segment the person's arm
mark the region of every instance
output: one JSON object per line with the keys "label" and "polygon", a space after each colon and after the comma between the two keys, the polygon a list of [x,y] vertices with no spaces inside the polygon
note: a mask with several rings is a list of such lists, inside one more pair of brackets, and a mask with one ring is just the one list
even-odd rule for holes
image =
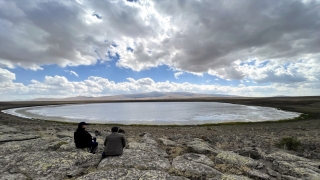
{"label": "person's arm", "polygon": [[90,142],[91,144],[92,140],[92,137],[90,133],[86,131],[85,130],[86,134],[85,132],[86,136],[86,142]]}
{"label": "person's arm", "polygon": [[77,136],[76,138],[77,134],[78,133],[74,132],[74,143],[76,143],[76,142]]}
{"label": "person's arm", "polygon": [[126,145],[126,141],[124,135],[122,138],[122,143],[123,149]]}
{"label": "person's arm", "polygon": [[104,144],[104,146],[106,146],[108,138],[108,135],[105,139]]}

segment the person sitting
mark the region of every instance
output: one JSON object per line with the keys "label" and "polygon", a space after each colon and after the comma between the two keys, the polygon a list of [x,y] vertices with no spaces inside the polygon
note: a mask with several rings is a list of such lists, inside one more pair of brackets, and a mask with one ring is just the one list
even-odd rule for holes
{"label": "person sitting", "polygon": [[118,133],[119,128],[117,127],[112,127],[111,131],[112,133],[107,136],[106,137],[104,143],[104,147],[105,145],[104,151],[102,154],[102,158],[104,158],[110,156],[115,156],[122,155],[123,151],[123,149],[126,145],[125,135]]}
{"label": "person sitting", "polygon": [[125,134],[125,131],[123,129],[119,129],[118,132],[118,133]]}
{"label": "person sitting", "polygon": [[90,148],[90,153],[91,153],[95,154],[96,148],[97,150],[98,143],[96,142],[96,138],[92,138],[91,134],[87,131],[85,129],[88,124],[84,122],[80,122],[77,129],[74,133],[74,138],[75,146],[78,148]]}

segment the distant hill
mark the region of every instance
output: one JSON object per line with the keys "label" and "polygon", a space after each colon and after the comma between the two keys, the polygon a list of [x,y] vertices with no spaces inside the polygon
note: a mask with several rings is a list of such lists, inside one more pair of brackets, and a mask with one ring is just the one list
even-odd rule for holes
{"label": "distant hill", "polygon": [[94,97],[80,96],[64,98],[41,98],[33,99],[33,101],[87,101],[112,100],[140,100],[161,99],[180,99],[206,97],[239,97],[237,96],[221,94],[202,94],[198,93],[180,92],[159,92],[156,91],[147,93],[127,94],[120,95],[106,96]]}

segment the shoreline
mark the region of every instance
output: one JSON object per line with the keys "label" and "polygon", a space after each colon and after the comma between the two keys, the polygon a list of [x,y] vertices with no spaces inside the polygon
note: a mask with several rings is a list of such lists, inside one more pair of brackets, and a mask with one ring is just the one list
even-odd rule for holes
{"label": "shoreline", "polygon": [[[314,117],[308,113],[300,111],[295,110],[295,111],[286,109],[282,106],[276,106],[272,105],[264,106],[259,103],[259,99],[253,98],[233,98],[218,98],[209,100],[201,98],[195,99],[172,99],[150,100],[140,100],[102,101],[62,101],[64,102],[48,101],[43,102],[41,101],[30,101],[12,102],[8,102],[9,104],[12,103],[12,105],[7,107],[0,104],[0,114],[6,114],[20,118],[32,120],[42,120],[46,121],[67,124],[75,124],[78,122],[66,121],[62,121],[69,118],[62,118],[62,120],[55,120],[45,119],[42,115],[33,114],[39,117],[33,118],[16,115],[13,113],[3,112],[3,111],[12,109],[21,108],[29,108],[45,106],[55,106],[72,105],[76,105],[106,103],[134,103],[139,102],[143,103],[152,102],[213,102],[233,104],[251,106],[267,107],[274,108],[281,111],[300,113],[298,117],[282,119],[274,120],[266,120],[253,122],[251,121],[232,121],[212,123],[194,124],[131,124],[109,123],[89,123],[96,125],[105,125],[136,126],[152,126],[159,127],[171,126],[175,127],[182,126],[212,126],[235,125],[245,124],[266,123],[275,123],[288,122],[304,120]],[[251,103],[240,101],[238,100],[251,100]],[[21,110],[25,111],[28,109],[23,109]],[[23,113],[18,113],[23,116]],[[60,118],[58,117],[51,117],[54,118]],[[319,99],[320,102],[320,96]]]}

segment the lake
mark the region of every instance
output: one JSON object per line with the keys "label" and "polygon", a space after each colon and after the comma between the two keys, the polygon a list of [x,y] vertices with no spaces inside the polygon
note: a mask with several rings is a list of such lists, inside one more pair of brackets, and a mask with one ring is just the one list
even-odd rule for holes
{"label": "lake", "polygon": [[14,115],[27,118],[50,120],[68,122],[76,122],[85,121],[89,123],[112,124],[138,124],[161,125],[191,125],[212,123],[233,122],[248,122],[271,121],[294,118],[299,116],[300,113],[278,110],[274,108],[254,106],[238,105],[226,103],[206,102],[131,102],[129,103],[107,103],[85,104],[71,105],[41,106],[11,109],[3,111],[3,112]]}

